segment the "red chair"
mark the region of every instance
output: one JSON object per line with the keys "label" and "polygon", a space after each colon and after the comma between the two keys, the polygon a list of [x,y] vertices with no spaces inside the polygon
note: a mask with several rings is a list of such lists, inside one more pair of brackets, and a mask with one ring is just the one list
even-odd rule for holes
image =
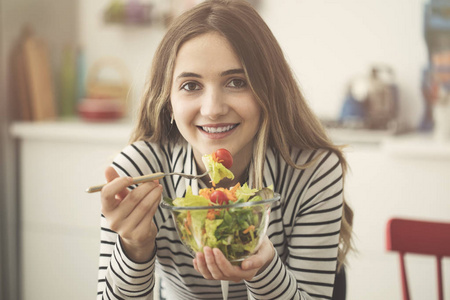
{"label": "red chair", "polygon": [[442,257],[450,256],[450,223],[434,222],[412,220],[396,218],[391,218],[387,224],[387,250],[396,251],[400,253],[400,261],[403,298],[403,300],[410,300],[408,289],[405,267],[404,257],[405,253],[412,253],[436,256],[437,262],[438,295],[440,300],[444,299],[443,295],[442,272]]}

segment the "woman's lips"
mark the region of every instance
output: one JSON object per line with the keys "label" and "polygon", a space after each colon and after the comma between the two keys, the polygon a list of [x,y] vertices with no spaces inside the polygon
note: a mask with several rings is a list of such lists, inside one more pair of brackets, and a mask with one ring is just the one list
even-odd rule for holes
{"label": "woman's lips", "polygon": [[239,123],[235,124],[227,124],[207,125],[197,126],[201,132],[209,138],[214,139],[219,139],[224,138],[232,134],[234,131],[239,125]]}

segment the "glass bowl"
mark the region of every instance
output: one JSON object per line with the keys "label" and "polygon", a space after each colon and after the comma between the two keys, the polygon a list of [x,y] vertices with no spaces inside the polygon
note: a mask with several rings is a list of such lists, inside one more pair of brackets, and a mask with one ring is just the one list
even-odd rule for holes
{"label": "glass bowl", "polygon": [[204,246],[208,246],[212,248],[219,248],[228,260],[235,265],[239,265],[245,259],[257,251],[260,246],[262,241],[266,234],[272,203],[279,200],[281,195],[274,193],[273,197],[259,201],[247,202],[225,205],[177,207],[169,204],[164,200],[160,203],[161,208],[170,210],[180,239],[194,257],[196,252],[202,252]]}

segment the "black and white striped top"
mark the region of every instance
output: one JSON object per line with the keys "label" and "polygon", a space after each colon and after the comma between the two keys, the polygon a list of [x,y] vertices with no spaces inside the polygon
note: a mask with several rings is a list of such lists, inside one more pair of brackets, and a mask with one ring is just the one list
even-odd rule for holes
{"label": "black and white striped top", "polygon": [[[321,151],[291,150],[291,156],[296,163],[303,164],[321,154],[320,158],[306,170],[298,170],[291,167],[278,154],[268,149],[264,171],[264,186],[273,185],[275,192],[281,193],[281,200],[273,205],[267,233],[276,250],[276,254],[267,269],[249,281],[237,283],[230,282],[228,299],[285,299],[331,299],[336,267],[340,225],[342,214],[343,192],[342,169],[337,155],[329,151]],[[109,229],[105,217],[101,217],[101,247],[99,272],[98,299],[153,299],[154,278],[155,268],[174,296],[169,300],[186,299],[222,299],[221,285],[219,281],[204,279],[193,267],[193,258],[178,238],[170,212],[159,208],[154,219],[158,232],[156,240],[156,252],[152,259],[145,263],[135,263],[126,256],[122,249],[117,234]],[[156,145],[140,141],[126,147],[114,160],[113,165],[121,176],[139,176],[156,172],[180,172],[197,174],[192,148],[188,145],[167,146],[163,148]],[[192,185],[194,193],[204,187],[202,182],[190,181],[177,176],[162,178],[163,195],[172,198],[183,195],[187,185]]]}

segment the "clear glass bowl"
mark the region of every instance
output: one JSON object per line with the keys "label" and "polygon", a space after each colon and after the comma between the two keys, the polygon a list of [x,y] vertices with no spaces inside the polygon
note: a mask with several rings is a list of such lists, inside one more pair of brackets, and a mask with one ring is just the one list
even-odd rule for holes
{"label": "clear glass bowl", "polygon": [[281,196],[275,192],[272,198],[253,202],[246,202],[229,205],[180,207],[172,206],[163,200],[160,204],[161,208],[170,210],[180,239],[195,258],[195,252],[202,252],[204,246],[208,246],[212,248],[219,248],[228,260],[233,264],[238,265],[245,259],[257,251],[260,246],[262,241],[266,234],[272,203],[279,200]]}

